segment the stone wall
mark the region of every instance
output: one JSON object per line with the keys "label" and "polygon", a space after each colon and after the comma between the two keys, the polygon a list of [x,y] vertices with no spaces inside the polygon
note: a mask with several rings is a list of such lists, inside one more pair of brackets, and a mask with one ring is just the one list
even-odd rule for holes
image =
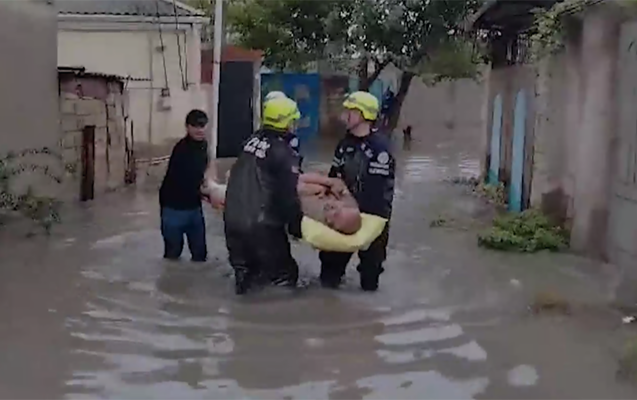
{"label": "stone wall", "polygon": [[67,191],[70,198],[78,198],[82,169],[82,152],[83,130],[86,126],[95,126],[95,195],[122,187],[125,183],[126,165],[127,164],[123,98],[121,93],[109,92],[105,100],[92,97],[80,97],[75,93],[62,92],[60,100],[60,119],[62,134],[61,143],[68,184],[71,190]]}

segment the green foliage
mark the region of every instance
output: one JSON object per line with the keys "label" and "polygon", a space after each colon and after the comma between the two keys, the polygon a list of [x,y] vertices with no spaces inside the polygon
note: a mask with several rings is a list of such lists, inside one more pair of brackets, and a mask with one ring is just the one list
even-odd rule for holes
{"label": "green foliage", "polygon": [[632,382],[637,382],[637,338],[631,338],[625,345],[622,353],[619,360],[619,364],[618,375],[623,378]]}
{"label": "green foliage", "polygon": [[[235,37],[239,45],[264,51],[265,65],[277,69],[294,69],[301,70],[311,62],[321,59],[350,59],[363,56],[376,62],[377,67],[381,69],[390,61],[403,70],[437,76],[450,77],[472,75],[474,68],[465,50],[468,46],[460,34],[460,26],[468,15],[480,7],[482,0],[439,0],[431,1],[409,0],[327,0],[319,1],[297,0],[227,0],[226,20],[230,34]],[[210,1],[191,0],[190,4],[205,10],[211,15]],[[462,70],[469,63],[468,72]]]}
{"label": "green foliage", "polygon": [[427,84],[433,85],[442,81],[460,79],[466,78],[474,80],[480,78],[481,74],[482,56],[472,43],[465,40],[459,40],[455,39],[443,44],[429,57],[428,61],[421,62],[419,68],[419,74]]}
{"label": "green foliage", "polygon": [[533,33],[530,37],[531,45],[531,57],[532,61],[538,61],[548,56],[558,53],[564,48],[567,31],[568,16],[578,14],[587,8],[591,2],[590,0],[565,0],[555,4],[550,9],[539,8],[534,10],[534,26]]}
{"label": "green foliage", "polygon": [[506,189],[503,183],[499,182],[499,183],[495,185],[482,182],[476,185],[474,191],[477,195],[498,206],[505,206],[507,203],[507,196]]}
{"label": "green foliage", "polygon": [[16,193],[13,188],[12,182],[23,173],[38,173],[57,183],[62,183],[62,178],[54,174],[49,166],[24,162],[25,158],[33,156],[49,156],[59,161],[60,157],[47,148],[40,149],[30,149],[18,153],[10,152],[0,157],[0,216],[8,214],[17,214],[38,224],[48,233],[54,224],[60,222],[59,209],[60,203],[53,198],[44,196],[36,196],[30,186],[24,193]]}
{"label": "green foliage", "polygon": [[530,209],[518,214],[504,214],[499,216],[494,219],[492,228],[485,232],[479,235],[478,241],[479,245],[487,248],[506,251],[529,252],[535,252],[543,250],[557,251],[566,248],[568,244],[566,232],[560,227],[556,226],[544,215],[539,211]]}
{"label": "green foliage", "polygon": [[[325,54],[328,43],[337,39],[334,35],[346,30],[345,20],[340,17],[340,10],[346,7],[347,2],[336,0],[310,1],[304,0],[229,0],[227,6],[225,16],[229,33],[234,37],[238,45],[264,51],[264,64],[275,69],[285,69],[304,70],[308,64],[319,59]],[[192,5],[201,7],[205,5],[204,9],[209,10],[209,5],[196,0]]]}

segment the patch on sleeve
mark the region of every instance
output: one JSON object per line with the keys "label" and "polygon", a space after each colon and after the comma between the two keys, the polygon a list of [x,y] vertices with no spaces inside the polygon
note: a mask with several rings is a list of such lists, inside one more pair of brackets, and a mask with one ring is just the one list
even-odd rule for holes
{"label": "patch on sleeve", "polygon": [[390,160],[390,156],[388,152],[383,151],[376,156],[375,160],[369,162],[368,174],[373,175],[389,176],[391,168]]}
{"label": "patch on sleeve", "polygon": [[377,162],[381,164],[388,164],[388,163],[390,159],[389,155],[387,152],[383,151],[384,152],[379,153],[377,157]]}
{"label": "patch on sleeve", "polygon": [[291,139],[289,143],[289,145],[293,148],[297,148],[299,146],[299,142],[298,138],[294,137],[296,138]]}

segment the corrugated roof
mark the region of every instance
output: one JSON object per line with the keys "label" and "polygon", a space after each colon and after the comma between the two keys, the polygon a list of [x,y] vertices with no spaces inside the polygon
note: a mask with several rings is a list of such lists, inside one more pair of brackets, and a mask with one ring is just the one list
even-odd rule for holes
{"label": "corrugated roof", "polygon": [[[171,1],[157,0],[56,0],[55,5],[59,14],[92,15],[144,16],[152,16],[175,17],[175,7]],[[176,5],[177,15],[185,17],[194,17],[203,16],[204,13],[194,12],[182,6],[177,1]]]}
{"label": "corrugated roof", "polygon": [[137,78],[129,76],[126,77],[121,75],[109,74],[97,72],[89,72],[83,67],[58,66],[57,70],[59,75],[71,75],[81,77],[91,77],[100,78],[108,80],[129,81],[150,81],[150,79],[144,78]]}

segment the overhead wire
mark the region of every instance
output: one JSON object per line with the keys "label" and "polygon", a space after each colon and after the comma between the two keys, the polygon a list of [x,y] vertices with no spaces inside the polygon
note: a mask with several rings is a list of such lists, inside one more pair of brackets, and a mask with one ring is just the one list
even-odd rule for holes
{"label": "overhead wire", "polygon": [[165,81],[165,89],[169,89],[169,85],[167,69],[166,63],[165,52],[165,47],[163,39],[163,33],[161,25],[161,19],[159,7],[159,0],[155,0],[157,20],[161,48],[161,52],[163,65],[163,69]]}
{"label": "overhead wire", "polygon": [[184,71],[182,56],[181,44],[180,35],[179,25],[178,10],[176,0],[172,0],[174,15],[175,22],[177,46],[179,66],[182,83],[183,90],[188,90],[188,84],[186,75]]}

